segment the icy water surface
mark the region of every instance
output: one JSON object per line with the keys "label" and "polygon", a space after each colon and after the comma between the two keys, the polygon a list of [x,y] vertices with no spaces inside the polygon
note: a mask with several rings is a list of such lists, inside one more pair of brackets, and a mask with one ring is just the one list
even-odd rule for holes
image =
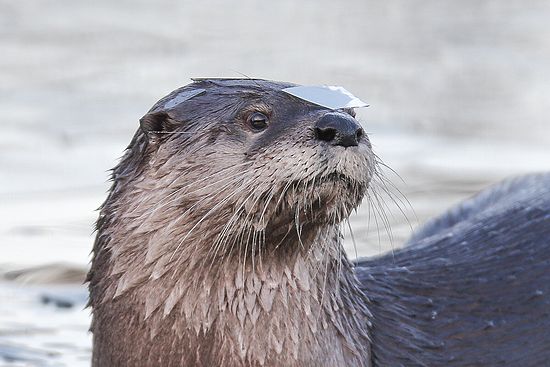
{"label": "icy water surface", "polygon": [[84,307],[87,295],[84,288],[78,285],[34,286],[22,286],[13,282],[0,282],[0,289],[2,300],[0,304],[0,366],[42,366],[46,367],[63,366],[89,366],[91,338],[86,331],[89,326],[89,312]]}
{"label": "icy water surface", "polygon": [[0,366],[88,366],[90,354],[89,311],[84,309],[86,292],[81,284],[88,265],[97,208],[106,197],[108,169],[114,166],[137,126],[138,119],[163,95],[188,82],[190,77],[246,75],[301,83],[342,85],[371,105],[358,113],[378,155],[404,179],[387,170],[388,177],[403,192],[415,210],[405,207],[405,216],[390,201],[387,218],[392,235],[388,236],[381,214],[365,203],[351,221],[357,248],[348,234],[345,242],[350,256],[371,256],[399,247],[415,226],[449,206],[506,176],[550,169],[550,128],[548,122],[550,99],[550,5],[549,1],[469,1],[425,1],[421,3],[398,0],[379,2],[279,1],[269,4],[246,0],[239,8],[223,1],[192,2],[160,1],[113,1],[77,2],[45,0],[0,1],[0,209]]}

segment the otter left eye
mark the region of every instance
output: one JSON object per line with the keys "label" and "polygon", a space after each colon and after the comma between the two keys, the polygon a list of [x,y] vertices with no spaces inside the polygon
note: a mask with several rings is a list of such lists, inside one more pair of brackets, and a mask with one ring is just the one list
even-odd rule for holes
{"label": "otter left eye", "polygon": [[248,121],[251,127],[252,127],[257,130],[262,130],[268,127],[268,117],[262,113],[260,112],[255,112],[249,116]]}

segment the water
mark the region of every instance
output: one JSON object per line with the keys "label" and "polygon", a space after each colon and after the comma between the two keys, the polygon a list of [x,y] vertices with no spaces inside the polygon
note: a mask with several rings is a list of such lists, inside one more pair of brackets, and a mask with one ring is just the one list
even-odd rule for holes
{"label": "water", "polygon": [[22,286],[12,282],[1,282],[0,287],[2,298],[0,305],[0,366],[42,366],[46,367],[71,366],[88,366],[91,352],[91,338],[87,330],[89,326],[89,310],[83,310],[87,296],[84,287],[77,285]]}
{"label": "water", "polygon": [[[278,1],[269,4],[246,0],[238,7],[225,2],[121,1],[70,2],[66,0],[33,0],[22,2],[0,1],[0,189],[0,366],[89,366],[89,311],[84,309],[86,289],[81,285],[88,263],[97,208],[106,195],[108,172],[129,142],[139,119],[157,99],[196,76],[253,76],[301,83],[342,85],[372,106],[358,112],[376,151],[404,180],[388,171],[388,176],[408,198],[415,211],[404,205],[405,216],[394,206],[388,216],[391,238],[382,223],[370,220],[367,202],[351,220],[357,249],[348,234],[346,245],[351,256],[370,256],[399,247],[416,225],[476,191],[507,176],[549,169],[550,126],[547,120],[550,95],[550,1],[510,1],[427,1],[416,3],[400,0],[380,2]],[[72,300],[69,309],[44,300],[44,296],[60,300]]]}

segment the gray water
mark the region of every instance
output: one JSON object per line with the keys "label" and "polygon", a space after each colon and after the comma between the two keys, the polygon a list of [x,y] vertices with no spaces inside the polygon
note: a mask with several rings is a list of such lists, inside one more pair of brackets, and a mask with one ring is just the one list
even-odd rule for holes
{"label": "gray water", "polygon": [[366,202],[351,220],[357,247],[346,237],[349,256],[372,256],[400,246],[418,224],[478,190],[505,177],[550,168],[550,125],[547,120],[550,97],[550,1],[421,1],[392,0],[383,2],[279,1],[270,3],[247,0],[237,4],[221,1],[105,1],[30,0],[22,2],[0,1],[0,283],[0,366],[87,366],[90,352],[89,311],[84,309],[86,292],[81,283],[89,261],[95,212],[108,190],[107,172],[116,162],[137,126],[137,121],[157,99],[189,81],[190,77],[213,76],[238,77],[243,75],[308,84],[341,84],[371,105],[357,112],[378,153],[403,179],[387,171],[389,177],[407,197],[414,210],[405,205],[405,215],[390,204],[391,239],[380,221],[369,220],[369,206]]}

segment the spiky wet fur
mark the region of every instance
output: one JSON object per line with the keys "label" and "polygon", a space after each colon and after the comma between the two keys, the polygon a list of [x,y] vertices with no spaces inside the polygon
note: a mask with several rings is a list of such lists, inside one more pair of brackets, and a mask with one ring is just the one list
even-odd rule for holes
{"label": "spiky wet fur", "polygon": [[[311,115],[301,113],[276,141],[254,145],[256,135],[244,133],[235,121],[222,123],[232,112],[243,91],[223,87],[220,97],[194,113],[210,118],[193,118],[192,113],[185,114],[185,124],[174,113],[163,116],[163,128],[176,127],[169,131],[138,131],[121,162],[114,170],[112,190],[101,210],[90,278],[91,304],[93,308],[94,366],[208,366],[217,365],[240,366],[280,365],[289,366],[369,366],[369,320],[368,301],[359,288],[342,248],[339,225],[361,201],[375,169],[375,159],[367,139],[351,150],[340,147],[321,148],[315,140]],[[248,93],[255,91],[253,85],[244,87]],[[268,85],[277,92],[280,85]],[[223,100],[233,102],[224,106]]]}

